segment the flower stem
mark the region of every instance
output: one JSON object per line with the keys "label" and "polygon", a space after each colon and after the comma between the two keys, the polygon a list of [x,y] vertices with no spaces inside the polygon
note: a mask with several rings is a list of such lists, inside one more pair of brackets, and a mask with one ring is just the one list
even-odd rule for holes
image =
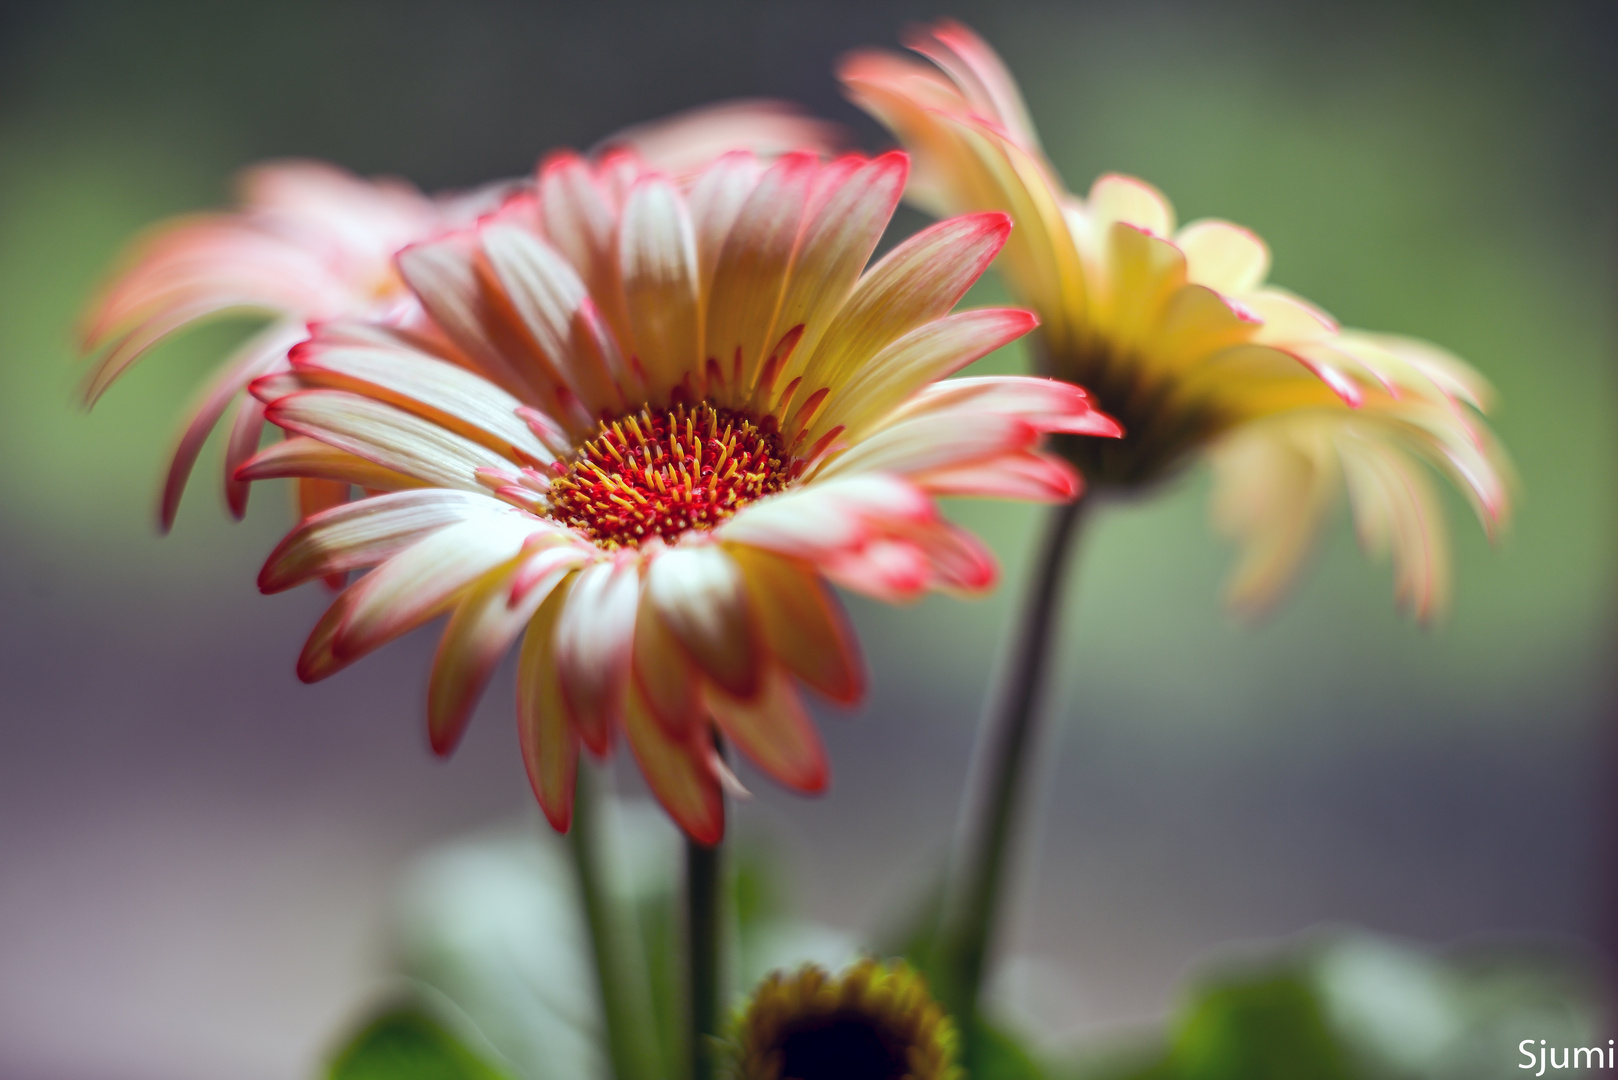
{"label": "flower stem", "polygon": [[1036,732],[1067,570],[1088,499],[1051,508],[1038,561],[1030,580],[1004,681],[996,693],[998,699],[979,734],[972,765],[974,796],[961,830],[946,893],[945,935],[946,985],[941,988],[962,1029],[966,1062],[972,1062],[978,1001],[1004,895],[1006,868]]}
{"label": "flower stem", "polygon": [[687,961],[691,1080],[712,1080],[715,1074],[714,1048],[719,1032],[720,1011],[719,932],[721,849],[718,845],[710,847],[686,838],[686,869]]}
{"label": "flower stem", "polygon": [[579,768],[575,791],[574,816],[568,839],[590,936],[605,1027],[608,1055],[614,1080],[654,1080],[657,1073],[650,989],[638,925],[633,912],[614,902],[604,882],[607,843],[601,819],[598,781],[589,767]]}

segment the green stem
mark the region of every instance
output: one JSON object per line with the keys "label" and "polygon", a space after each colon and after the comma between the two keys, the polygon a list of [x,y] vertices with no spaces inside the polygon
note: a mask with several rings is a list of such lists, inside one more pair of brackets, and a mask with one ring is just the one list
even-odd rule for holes
{"label": "green stem", "polygon": [[654,1080],[657,1074],[650,988],[635,912],[612,900],[604,880],[607,859],[605,831],[600,820],[600,799],[593,771],[587,766],[579,768],[574,799],[574,816],[568,838],[592,946],[610,1064],[614,1080]]}
{"label": "green stem", "polygon": [[941,991],[961,1024],[967,1063],[972,1060],[976,1015],[988,956],[992,947],[1005,891],[1006,870],[1036,731],[1067,570],[1088,499],[1051,508],[1037,565],[1030,580],[1006,676],[997,694],[999,699],[980,732],[971,769],[978,791],[952,867],[945,923],[948,977]]}
{"label": "green stem", "polygon": [[718,845],[710,847],[686,838],[686,896],[690,1040],[691,1080],[712,1080],[715,1074],[714,1041],[719,1035],[720,1008],[719,933],[721,850]]}

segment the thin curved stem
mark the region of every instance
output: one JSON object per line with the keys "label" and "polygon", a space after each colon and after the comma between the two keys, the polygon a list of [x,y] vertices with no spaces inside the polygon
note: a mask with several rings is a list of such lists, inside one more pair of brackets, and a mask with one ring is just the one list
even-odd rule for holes
{"label": "thin curved stem", "polygon": [[980,731],[972,766],[974,795],[952,864],[944,926],[948,980],[941,990],[960,1023],[970,1062],[976,1015],[987,959],[993,944],[1005,891],[1006,873],[1041,712],[1040,708],[1074,540],[1090,501],[1083,499],[1051,509],[1038,559],[1025,596],[1021,620],[995,706]]}
{"label": "thin curved stem", "polygon": [[715,1074],[714,1045],[719,1034],[720,1006],[719,938],[721,846],[710,847],[686,838],[687,977],[688,984],[690,1080],[711,1080]]}
{"label": "thin curved stem", "polygon": [[655,1030],[649,984],[638,925],[632,912],[614,903],[603,879],[607,860],[605,831],[602,827],[596,778],[588,767],[579,769],[574,800],[574,816],[568,839],[592,946],[610,1064],[614,1080],[655,1080],[658,1069],[651,1033]]}

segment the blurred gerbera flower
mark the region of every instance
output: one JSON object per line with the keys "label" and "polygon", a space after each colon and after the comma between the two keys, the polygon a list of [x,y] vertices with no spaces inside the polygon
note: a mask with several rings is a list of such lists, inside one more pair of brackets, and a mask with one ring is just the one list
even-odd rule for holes
{"label": "blurred gerbera flower", "polygon": [[963,1074],[956,1064],[957,1040],[953,1024],[929,994],[923,978],[900,960],[887,964],[866,958],[834,977],[816,965],[807,965],[792,974],[775,973],[764,979],[736,1020],[731,1049],[733,1080],[955,1080]]}
{"label": "blurred gerbera flower", "polygon": [[734,152],[678,183],[629,155],[552,158],[533,187],[472,228],[406,249],[397,268],[425,314],[420,329],[351,322],[326,325],[291,352],[291,370],[253,383],[269,419],[290,434],[240,468],[240,479],[299,476],[366,488],[369,496],[309,517],[270,556],[259,581],[267,592],[371,566],[319,621],[298,663],[303,679],[320,679],[433,616],[449,613],[428,690],[431,743],[440,753],[451,750],[498,659],[521,634],[517,705],[525,758],[537,797],[557,829],[569,826],[578,746],[604,756],[621,730],[661,802],[692,838],[712,844],[722,835],[725,765],[715,749],[715,729],[783,785],[816,792],[828,781],[823,750],[799,695],[803,685],[841,703],[861,696],[861,664],[827,581],[895,601],[932,589],[985,590],[996,576],[988,551],[937,514],[932,497],[949,493],[1064,501],[1078,492],[1074,470],[1036,448],[1042,433],[1117,435],[1080,388],[1049,379],[942,378],[1031,329],[1035,318],[1018,309],[949,312],[1003,246],[1011,223],[999,212],[950,219],[910,239],[861,274],[904,188],[908,159],[786,155],[767,169],[752,153]]}
{"label": "blurred gerbera flower", "polygon": [[1070,441],[1062,448],[1096,488],[1141,488],[1204,453],[1214,462],[1214,517],[1241,548],[1229,595],[1238,608],[1262,609],[1293,575],[1339,491],[1346,488],[1361,539],[1370,549],[1392,549],[1398,599],[1422,617],[1442,608],[1449,580],[1440,506],[1422,462],[1454,481],[1490,530],[1509,514],[1508,462],[1480,415],[1490,399],[1489,385],[1468,365],[1430,343],[1340,328],[1327,314],[1265,281],[1270,255],[1258,236],[1226,221],[1202,220],[1177,228],[1170,203],[1150,185],[1127,176],[1102,175],[1084,199],[1068,193],[1043,154],[1014,80],[988,45],[959,23],[944,20],[905,42],[936,66],[875,50],[846,57],[840,76],[853,99],[889,126],[917,160],[909,195],[938,215],[996,209],[1018,222],[999,264],[1016,294],[1040,314],[1039,353],[1043,371],[1085,385],[1127,431],[1117,442]]}
{"label": "blurred gerbera flower", "polygon": [[[349,315],[402,319],[410,306],[409,294],[393,270],[391,258],[401,248],[459,217],[471,221],[481,200],[432,200],[401,180],[370,181],[316,162],[282,162],[255,167],[241,175],[238,211],[188,216],[162,223],[134,242],[122,258],[126,266],[111,282],[88,315],[83,337],[85,351],[101,353],[84,390],[91,403],[149,350],[169,336],[208,318],[236,312],[269,315],[272,321],[240,347],[209,382],[193,406],[174,453],[162,494],[160,521],[165,531],[171,526],[187,479],[206,438],[227,410],[237,406],[226,453],[226,500],[236,517],[245,512],[249,485],[232,477],[236,468],[257,450],[264,426],[263,405],[241,394],[251,380],[284,363],[288,348],[305,337],[307,321]],[[328,506],[335,492],[331,484],[311,482],[300,485],[300,501],[307,513]]]}
{"label": "blurred gerbera flower", "polygon": [[[121,267],[86,314],[81,343],[85,352],[99,355],[84,388],[92,404],[130,367],[161,341],[204,320],[227,314],[267,315],[271,321],[225,362],[193,403],[174,452],[161,496],[160,525],[170,529],[189,475],[208,435],[233,405],[237,407],[224,457],[227,506],[237,518],[244,514],[250,485],[234,476],[238,467],[257,450],[264,427],[263,405],[242,393],[252,379],[285,367],[288,348],[307,337],[307,323],[359,317],[404,326],[419,322],[419,308],[394,267],[394,255],[412,243],[470,224],[528,181],[501,181],[466,193],[426,196],[407,182],[391,179],[366,180],[324,163],[290,160],[253,167],[242,174],[234,211],[189,215],[160,223],[135,240],[120,258]],[[605,141],[599,156],[629,153],[670,170],[690,171],[728,149],[745,146],[773,156],[791,149],[829,150],[839,141],[834,126],[802,116],[790,105],[765,99],[719,103],[625,130]],[[299,483],[299,503],[305,515],[341,502],[345,488],[327,481],[306,480]]]}

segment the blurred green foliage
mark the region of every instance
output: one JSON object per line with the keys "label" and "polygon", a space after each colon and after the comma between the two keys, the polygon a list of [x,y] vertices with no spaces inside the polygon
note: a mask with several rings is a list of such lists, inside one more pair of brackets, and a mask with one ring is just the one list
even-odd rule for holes
{"label": "blurred green foliage", "polygon": [[[1530,1036],[1558,1047],[1595,1044],[1605,1000],[1589,964],[1562,950],[1520,942],[1439,952],[1363,931],[1341,929],[1232,950],[1198,965],[1179,991],[1179,1004],[1160,1027],[1090,1031],[1078,1042],[1025,1035],[1025,1018],[996,1004],[979,1028],[971,1080],[1504,1080],[1518,1074],[1517,1042]],[[589,980],[569,868],[557,840],[535,828],[460,839],[424,857],[404,894],[401,971],[424,989],[418,1013],[451,1012],[521,1072],[538,1080],[589,1072],[602,1065],[592,1007],[567,990]],[[615,895],[638,912],[664,1049],[679,1047],[682,1016],[676,846],[672,829],[650,809],[627,804],[614,812]],[[727,953],[731,1002],[739,1004],[765,972],[813,962],[837,971],[856,955],[853,941],[818,938],[778,900],[779,869],[765,849],[732,860]],[[442,1052],[410,1022],[381,1040],[372,1025],[356,1038],[366,1061],[395,1047],[419,1046],[430,1061]],[[912,958],[929,959],[931,914],[921,908],[893,938],[876,942],[876,955],[891,955],[902,937]],[[678,1052],[665,1052],[665,1071],[676,1077],[683,1059]]]}
{"label": "blurred green foliage", "polygon": [[1475,948],[1444,956],[1375,935],[1340,931],[1257,949],[1250,946],[1241,957],[1208,964],[1185,986],[1183,1003],[1160,1036],[1096,1039],[1077,1063],[1046,1057],[1045,1076],[1076,1080],[1501,1080],[1520,1074],[1516,1044],[1528,1035],[1556,1046],[1594,1045],[1602,1025],[1603,997],[1590,969],[1557,951],[1526,946]]}
{"label": "blurred green foliage", "polygon": [[441,1023],[418,1007],[405,1006],[385,1012],[366,1025],[353,1040],[339,1052],[327,1075],[327,1080],[509,1080],[507,1074],[495,1068],[469,1049]]}
{"label": "blurred green foliage", "polygon": [[1330,1032],[1318,1000],[1309,985],[1290,973],[1268,973],[1204,990],[1180,1022],[1168,1062],[1146,1074],[1197,1080],[1289,1080],[1306,1076],[1316,1080],[1355,1080],[1346,1049]]}

